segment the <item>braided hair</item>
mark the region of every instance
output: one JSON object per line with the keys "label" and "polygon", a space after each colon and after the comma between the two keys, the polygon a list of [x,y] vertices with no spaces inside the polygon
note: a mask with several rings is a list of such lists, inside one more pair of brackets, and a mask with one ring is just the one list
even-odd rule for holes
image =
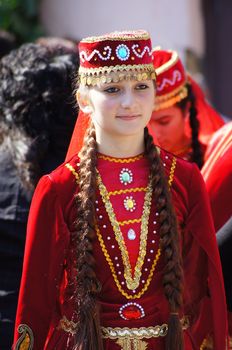
{"label": "braided hair", "polygon": [[[94,271],[93,242],[96,237],[94,229],[95,217],[96,174],[97,158],[97,146],[94,126],[91,124],[84,142],[80,157],[79,173],[80,179],[79,192],[76,197],[77,211],[77,236],[76,240],[77,244],[77,284],[75,293],[76,299],[78,323],[79,325],[75,337],[75,349],[88,350],[103,350],[99,317],[99,312],[97,298],[101,288],[100,284]],[[160,233],[161,248],[164,253],[166,263],[163,275],[163,282],[164,292],[170,306],[170,319],[168,324],[169,328],[166,338],[166,350],[183,350],[182,329],[179,318],[178,313],[182,306],[182,288],[183,282],[182,263],[180,255],[178,230],[176,217],[172,207],[167,181],[160,158],[152,138],[149,134],[146,127],[144,139],[145,145],[145,154],[150,163],[154,193],[154,199],[159,213]]]}
{"label": "braided hair", "polygon": [[188,102],[190,102],[189,113],[189,122],[191,130],[191,142],[192,150],[191,161],[196,163],[201,170],[202,167],[204,162],[203,159],[203,153],[200,142],[198,137],[199,135],[199,131],[200,125],[199,121],[197,117],[197,112],[198,114],[195,104],[195,97],[192,90],[191,84],[187,84],[186,86],[188,91],[187,95],[188,96],[176,104],[183,112],[186,108],[186,106]]}
{"label": "braided hair", "polygon": [[77,317],[79,326],[75,336],[75,349],[88,350],[103,350],[103,346],[101,336],[98,305],[96,301],[97,296],[101,289],[101,287],[94,270],[93,245],[93,241],[95,237],[95,205],[96,183],[97,148],[95,129],[92,123],[88,130],[80,156],[79,175],[79,191],[76,196],[77,212],[77,220],[76,224],[77,236],[76,240],[77,246],[77,286],[75,294],[77,309]]}

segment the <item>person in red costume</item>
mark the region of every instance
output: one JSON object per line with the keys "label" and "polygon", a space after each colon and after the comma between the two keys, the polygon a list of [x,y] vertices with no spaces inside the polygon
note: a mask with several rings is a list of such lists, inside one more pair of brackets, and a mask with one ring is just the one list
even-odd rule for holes
{"label": "person in red costume", "polygon": [[57,350],[71,349],[92,350],[119,350],[152,349],[187,350],[206,349],[209,340],[214,343],[214,350],[225,350],[227,330],[225,296],[220,261],[204,183],[197,166],[187,162],[156,146],[146,126],[151,116],[155,101],[155,71],[152,62],[152,48],[149,34],[144,30],[116,32],[100,36],[83,39],[79,44],[80,63],[77,93],[77,99],[83,114],[78,120],[72,137],[80,143],[71,142],[69,154],[75,154],[54,171],[40,180],[33,198],[29,219],[23,271],[15,328],[14,349]]}
{"label": "person in red costume", "polygon": [[148,126],[150,131],[157,139],[160,146],[168,151],[185,159],[194,162],[201,168],[204,162],[204,153],[207,145],[212,134],[224,124],[223,120],[220,116],[207,102],[201,89],[191,76],[187,74],[177,52],[171,50],[167,51],[158,49],[154,50],[153,61],[157,76],[156,106]]}

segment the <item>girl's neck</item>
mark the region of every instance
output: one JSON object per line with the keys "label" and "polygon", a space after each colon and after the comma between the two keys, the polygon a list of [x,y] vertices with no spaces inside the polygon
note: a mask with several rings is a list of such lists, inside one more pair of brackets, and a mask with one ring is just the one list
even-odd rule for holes
{"label": "girl's neck", "polygon": [[139,136],[137,135],[132,135],[124,137],[114,138],[108,137],[104,135],[104,139],[98,138],[97,136],[97,140],[98,148],[99,153],[110,156],[116,158],[124,158],[133,157],[144,152],[144,136],[143,134]]}

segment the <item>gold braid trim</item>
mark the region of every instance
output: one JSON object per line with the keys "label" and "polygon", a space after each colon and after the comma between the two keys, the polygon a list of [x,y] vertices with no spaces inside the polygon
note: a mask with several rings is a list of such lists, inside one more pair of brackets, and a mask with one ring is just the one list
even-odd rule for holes
{"label": "gold braid trim", "polygon": [[119,163],[132,163],[143,158],[144,156],[144,154],[141,154],[137,156],[128,158],[116,158],[100,154],[99,153],[98,158],[110,161],[110,162]]}
{"label": "gold braid trim", "polygon": [[34,340],[33,332],[29,326],[25,324],[20,324],[17,329],[19,333],[22,333],[15,346],[14,350],[33,350]]}
{"label": "gold braid trim", "polygon": [[101,234],[99,229],[97,225],[95,227],[98,239],[104,255],[109,266],[114,280],[117,287],[120,293],[128,299],[128,300],[140,298],[147,290],[150,284],[158,261],[161,254],[161,250],[159,248],[158,250],[154,260],[146,282],[144,286],[140,292],[133,295],[128,294],[121,286],[121,285],[117,277],[113,263],[109,255],[105,245]]}
{"label": "gold braid trim", "polygon": [[120,226],[122,226],[135,223],[140,223],[141,222],[141,218],[137,219],[129,219],[131,220],[120,221],[118,222]]}
{"label": "gold braid trim", "polygon": [[118,190],[110,192],[108,192],[108,195],[111,196],[123,194],[129,193],[134,192],[132,193],[141,192],[145,192],[147,191],[147,187],[139,187],[135,188],[130,188],[122,190]]}
{"label": "gold braid trim", "polygon": [[145,196],[141,223],[141,230],[139,251],[139,255],[136,264],[134,272],[134,276],[132,278],[132,271],[131,267],[128,253],[122,233],[118,222],[115,215],[112,204],[111,204],[107,190],[103,183],[99,172],[97,170],[97,182],[104,205],[109,218],[117,241],[121,252],[124,268],[124,274],[126,282],[127,288],[131,290],[137,289],[139,285],[142,272],[141,272],[144,261],[146,255],[146,251],[148,230],[148,223],[150,212],[152,197],[152,190],[151,179],[149,182]]}
{"label": "gold braid trim", "polygon": [[176,166],[177,159],[175,158],[177,157],[173,157],[171,166],[169,176],[168,183],[170,188],[171,187],[174,179],[174,174]]}
{"label": "gold braid trim", "polygon": [[66,166],[75,177],[76,179],[77,184],[79,181],[79,175],[76,171],[73,166],[70,165],[72,164],[67,163],[66,165],[65,163],[65,168]]}

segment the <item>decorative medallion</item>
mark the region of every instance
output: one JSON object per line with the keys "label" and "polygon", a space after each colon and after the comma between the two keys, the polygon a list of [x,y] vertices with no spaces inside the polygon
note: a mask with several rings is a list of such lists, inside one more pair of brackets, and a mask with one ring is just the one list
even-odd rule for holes
{"label": "decorative medallion", "polygon": [[116,50],[116,54],[119,59],[123,61],[125,61],[129,58],[130,54],[130,50],[125,44],[121,44],[117,46]]}
{"label": "decorative medallion", "polygon": [[127,184],[132,182],[133,180],[133,176],[132,171],[127,168],[123,168],[120,173],[119,178],[120,178],[120,182],[125,185],[127,185]]}
{"label": "decorative medallion", "polygon": [[133,197],[131,196],[126,196],[126,198],[124,200],[124,206],[126,210],[132,212],[134,211],[136,207],[136,203]]}
{"label": "decorative medallion", "polygon": [[125,320],[133,320],[142,318],[146,315],[145,314],[143,307],[137,303],[133,302],[130,302],[124,305],[119,309],[119,316]]}
{"label": "decorative medallion", "polygon": [[136,234],[134,230],[133,230],[131,227],[128,231],[127,235],[129,240],[134,240],[136,238]]}

